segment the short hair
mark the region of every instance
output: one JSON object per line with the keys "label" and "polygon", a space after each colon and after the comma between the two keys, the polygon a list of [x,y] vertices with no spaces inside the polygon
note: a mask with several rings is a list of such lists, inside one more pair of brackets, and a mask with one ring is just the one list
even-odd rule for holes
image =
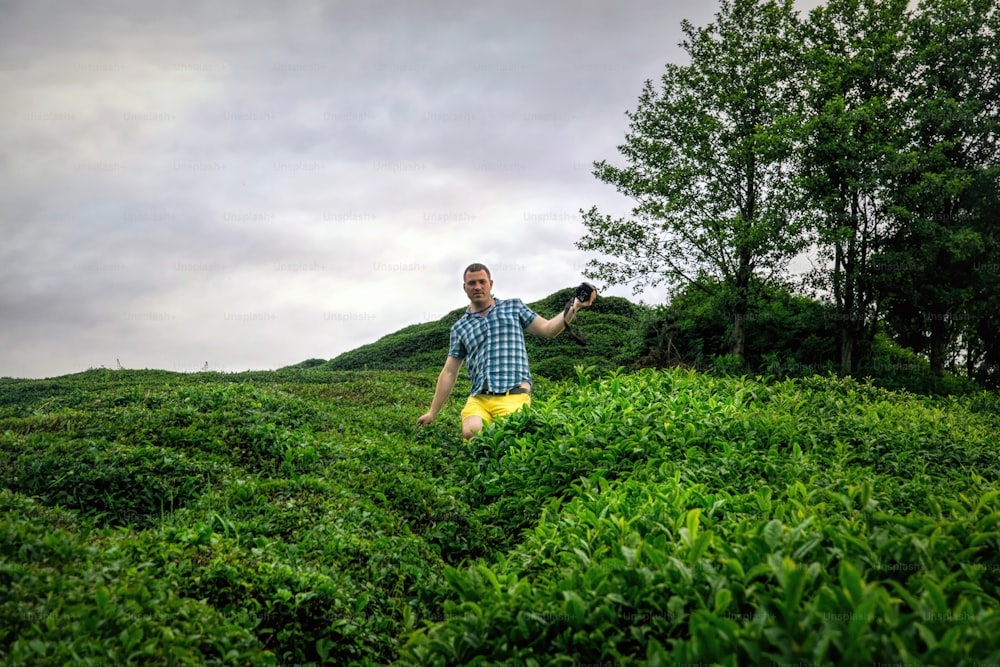
{"label": "short hair", "polygon": [[484,264],[478,263],[472,263],[467,267],[463,273],[463,283],[466,275],[470,272],[474,272],[485,271],[489,279],[493,279],[489,270]]}

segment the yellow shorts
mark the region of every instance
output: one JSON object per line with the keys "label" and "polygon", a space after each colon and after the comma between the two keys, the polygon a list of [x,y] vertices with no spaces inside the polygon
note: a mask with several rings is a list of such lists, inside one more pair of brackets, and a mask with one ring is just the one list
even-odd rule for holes
{"label": "yellow shorts", "polygon": [[461,413],[461,418],[464,422],[467,417],[480,416],[485,424],[491,423],[495,418],[508,415],[531,403],[530,394],[513,394],[494,396],[474,395],[469,397]]}

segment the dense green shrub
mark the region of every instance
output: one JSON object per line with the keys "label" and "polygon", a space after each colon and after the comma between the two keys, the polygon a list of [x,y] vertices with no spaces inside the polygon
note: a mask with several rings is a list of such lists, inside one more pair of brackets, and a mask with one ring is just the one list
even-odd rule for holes
{"label": "dense green shrub", "polygon": [[35,498],[47,505],[79,510],[83,515],[99,520],[102,524],[144,527],[201,495],[229,468],[223,463],[203,458],[191,458],[183,451],[152,446],[132,447],[115,444],[102,440],[81,440],[60,438],[45,434],[39,436],[15,437],[0,434],[0,484],[9,489]]}
{"label": "dense green shrub", "polygon": [[173,581],[151,576],[145,562],[122,560],[116,548],[116,535],[93,538],[85,532],[88,525],[71,512],[47,508],[18,494],[0,488],[0,660],[3,664],[50,665],[56,667],[72,664],[223,664],[276,665],[275,656],[264,648],[254,634],[199,600],[178,595]]}
{"label": "dense green shrub", "polygon": [[905,662],[931,664],[998,661],[1000,567],[999,402],[992,393],[927,397],[819,374],[780,382],[686,371],[617,373],[577,367],[567,383],[537,375],[532,407],[496,423],[470,442],[459,437],[459,414],[466,389],[460,386],[434,425],[416,427],[433,394],[437,372],[336,372],[315,368],[237,374],[98,371],[42,381],[0,383],[0,663],[53,665],[106,662],[129,664],[535,664],[716,662],[720,664]]}
{"label": "dense green shrub", "polygon": [[[828,364],[837,358],[835,321],[829,306],[778,286],[759,286],[753,297],[744,321],[745,337],[744,365],[738,370],[779,378],[792,377],[825,371]],[[630,349],[641,365],[659,367],[680,365],[702,369],[723,368],[715,360],[730,354],[733,319],[729,296],[718,282],[705,279],[688,286],[673,297],[669,305],[649,309],[638,322]]]}
{"label": "dense green shrub", "polygon": [[849,381],[815,376],[772,385],[736,378],[709,379],[694,373],[642,373],[583,384],[485,433],[483,454],[468,471],[481,516],[496,526],[497,548],[494,560],[446,571],[454,599],[444,606],[444,620],[412,633],[402,657],[405,664],[468,664],[475,661],[552,664],[606,663],[627,664],[894,663],[959,664],[970,656],[987,661],[1000,657],[998,597],[1000,593],[1000,500],[997,432],[993,420],[941,409],[932,399],[920,399]]}
{"label": "dense green shrub", "polygon": [[977,391],[975,384],[969,379],[947,374],[941,378],[936,378],[931,370],[929,361],[913,352],[896,344],[882,333],[875,336],[871,357],[860,365],[859,376],[868,377],[881,386],[893,389],[899,389],[928,394],[963,394]]}

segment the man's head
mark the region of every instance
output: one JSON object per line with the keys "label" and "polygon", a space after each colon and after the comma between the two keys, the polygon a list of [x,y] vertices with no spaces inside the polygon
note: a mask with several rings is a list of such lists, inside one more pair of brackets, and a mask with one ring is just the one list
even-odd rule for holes
{"label": "man's head", "polygon": [[492,296],[492,292],[493,282],[489,270],[485,265],[478,263],[473,263],[466,268],[463,277],[463,288],[473,306],[478,309],[484,307],[490,303]]}
{"label": "man's head", "polygon": [[488,279],[491,279],[491,275],[489,269],[484,264],[478,263],[474,263],[467,266],[463,274],[463,281],[470,272],[475,273],[483,271],[485,272]]}

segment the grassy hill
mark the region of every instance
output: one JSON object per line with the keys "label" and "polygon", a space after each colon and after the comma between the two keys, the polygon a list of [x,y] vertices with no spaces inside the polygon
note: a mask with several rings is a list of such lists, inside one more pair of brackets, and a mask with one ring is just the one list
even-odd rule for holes
{"label": "grassy hill", "polygon": [[[593,305],[578,316],[577,325],[587,337],[589,345],[584,348],[566,334],[548,340],[527,333],[526,344],[533,373],[552,379],[572,378],[574,365],[591,366],[603,370],[630,365],[634,358],[627,345],[637,317],[642,308],[621,297],[599,297]],[[440,369],[448,352],[450,327],[466,311],[463,307],[452,311],[437,321],[411,325],[369,344],[344,353],[329,361],[311,360],[296,366],[323,368],[329,370],[405,370]],[[549,319],[559,316],[572,293],[572,289],[563,289],[544,299],[526,304],[540,315]]]}
{"label": "grassy hill", "polygon": [[0,380],[0,664],[312,664],[365,665],[568,664],[987,664],[1000,662],[1000,399],[987,392],[955,398],[922,397],[819,376],[770,383],[677,370],[580,376],[561,383],[539,377],[532,406],[464,442],[459,435],[460,387],[434,425],[418,428],[414,421],[430,402],[437,371],[336,371],[314,368],[239,374],[96,370],[49,380]]}

